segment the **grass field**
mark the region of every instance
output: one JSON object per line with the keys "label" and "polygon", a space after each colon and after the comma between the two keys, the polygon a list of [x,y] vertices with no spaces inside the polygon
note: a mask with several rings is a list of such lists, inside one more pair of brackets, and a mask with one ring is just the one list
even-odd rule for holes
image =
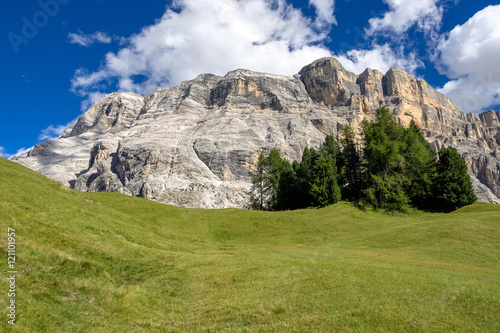
{"label": "grass field", "polygon": [[[500,332],[500,205],[475,204],[451,213],[432,213],[418,212],[397,216],[376,212],[364,212],[344,202],[324,209],[311,209],[286,212],[263,212],[232,209],[220,210],[183,209],[113,193],[86,193],[74,191],[5,159],[0,159],[0,234],[2,278],[0,283],[1,331],[32,332]],[[7,227],[15,228],[17,249],[16,326],[8,325],[7,236]]]}

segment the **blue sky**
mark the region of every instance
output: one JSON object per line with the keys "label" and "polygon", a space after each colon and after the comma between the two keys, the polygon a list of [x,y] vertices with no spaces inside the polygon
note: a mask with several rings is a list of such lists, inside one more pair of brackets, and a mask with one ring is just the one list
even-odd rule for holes
{"label": "blue sky", "polygon": [[171,86],[205,72],[221,75],[238,67],[279,74],[295,74],[304,66],[320,56],[336,56],[347,69],[359,74],[367,67],[386,71],[392,66],[402,67],[412,74],[425,79],[434,87],[447,94],[464,112],[477,112],[488,109],[500,109],[500,27],[497,23],[500,13],[500,2],[487,0],[314,0],[298,1],[292,0],[150,0],[146,1],[116,0],[34,0],[30,1],[4,0],[0,6],[1,50],[0,57],[2,106],[0,126],[0,155],[6,157],[24,150],[42,141],[56,137],[102,95],[114,91],[132,91],[146,96],[159,86]]}

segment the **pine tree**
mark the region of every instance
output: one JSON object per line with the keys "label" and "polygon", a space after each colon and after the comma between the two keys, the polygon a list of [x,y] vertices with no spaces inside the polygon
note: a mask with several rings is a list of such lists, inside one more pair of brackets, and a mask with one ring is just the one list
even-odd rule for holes
{"label": "pine tree", "polygon": [[422,208],[430,207],[435,204],[434,200],[433,185],[436,179],[436,154],[432,149],[422,134],[420,129],[412,119],[408,128],[404,132],[404,140],[406,145],[404,153],[405,163],[405,172],[409,181],[406,186],[405,191],[415,207]]}
{"label": "pine tree", "polygon": [[250,173],[252,182],[252,186],[250,196],[250,205],[253,209],[268,210],[284,209],[279,206],[284,205],[287,200],[282,197],[290,194],[284,193],[282,189],[280,192],[281,177],[283,176],[284,171],[290,172],[293,174],[288,176],[294,177],[294,173],[292,167],[289,162],[281,158],[279,151],[273,148],[267,158],[262,152],[259,156],[256,170]]}
{"label": "pine tree", "polygon": [[304,208],[309,207],[312,203],[312,199],[310,195],[310,190],[311,186],[310,184],[312,169],[313,164],[317,154],[313,148],[309,149],[308,147],[305,147],[303,152],[301,161],[296,172],[298,188],[299,191],[298,196],[298,204],[300,208]]}
{"label": "pine tree", "polygon": [[309,193],[314,207],[315,206],[324,207],[339,201],[341,196],[339,187],[337,181],[335,163],[330,155],[318,157],[318,159],[314,162],[312,176],[310,182],[310,191]]}
{"label": "pine tree", "polygon": [[[277,210],[290,210],[299,208],[298,201],[298,186],[297,179],[294,168],[292,164],[285,160],[283,164],[282,172],[279,180],[277,200]],[[294,161],[294,165],[296,162],[298,166],[298,162]]]}
{"label": "pine tree", "polygon": [[340,149],[339,145],[331,135],[327,135],[323,144],[321,147],[321,155],[324,156],[330,156],[335,164],[336,166],[340,155]]}
{"label": "pine tree", "polygon": [[410,201],[404,190],[404,188],[408,180],[404,173],[405,162],[403,154],[405,148],[405,144],[403,140],[403,128],[396,123],[392,115],[386,107],[377,110],[377,118],[375,122],[371,123],[365,120],[362,124],[365,144],[364,151],[364,163],[366,170],[364,182],[365,187],[364,192],[367,202],[377,208],[382,208],[392,210],[406,210]]}
{"label": "pine tree", "polygon": [[250,204],[253,209],[263,210],[267,207],[267,203],[269,195],[268,191],[270,180],[269,182],[267,159],[262,151],[259,156],[257,165],[256,170],[250,173],[252,184],[250,196]]}
{"label": "pine tree", "polygon": [[269,180],[268,184],[269,188],[268,191],[269,195],[268,204],[268,208],[272,210],[276,210],[278,205],[278,191],[280,179],[283,169],[284,161],[281,157],[279,151],[276,149],[272,149],[267,159],[268,173]]}
{"label": "pine tree", "polygon": [[342,137],[340,141],[341,150],[338,160],[337,158],[338,181],[342,194],[342,198],[350,200],[358,200],[362,191],[362,171],[363,169],[361,157],[356,146],[355,138],[355,134],[351,126],[346,125],[342,127]]}
{"label": "pine tree", "polygon": [[458,152],[454,147],[448,147],[440,150],[439,153],[437,186],[438,198],[443,205],[448,208],[457,208],[473,203],[478,199],[474,193],[470,177],[467,172],[467,165]]}

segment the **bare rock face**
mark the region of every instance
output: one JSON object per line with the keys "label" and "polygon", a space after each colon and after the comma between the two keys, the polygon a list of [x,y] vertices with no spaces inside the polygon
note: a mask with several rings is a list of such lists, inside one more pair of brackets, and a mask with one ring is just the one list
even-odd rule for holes
{"label": "bare rock face", "polygon": [[349,72],[334,58],[322,58],[303,68],[296,76],[283,76],[260,73],[239,69],[221,77],[209,74],[203,74],[194,79],[169,88],[159,88],[152,94],[145,97],[130,93],[116,93],[105,96],[94,105],[56,140],[44,142],[14,160],[53,179],[82,191],[112,191],[146,198],[180,206],[209,208],[246,207],[250,185],[249,171],[255,167],[259,154],[277,148],[288,160],[299,159],[305,146],[318,147],[328,133],[336,135],[342,126],[349,123],[357,129],[364,118],[373,119],[378,107],[386,105],[395,115],[399,124],[408,125],[412,119],[423,128],[428,139],[435,150],[448,145],[457,147],[467,163],[479,201],[500,203],[500,111],[490,111],[479,114],[465,114],[458,110],[448,98],[436,91],[423,80],[414,78],[400,68],[392,68],[384,75],[379,71],[367,69],[359,75]]}
{"label": "bare rock face", "polygon": [[323,58],[313,63],[312,65],[304,67],[299,73],[306,87],[309,94],[315,102],[319,102],[329,106],[349,105],[353,96],[359,96],[361,93],[361,87],[357,83],[357,75],[344,69],[340,63],[335,58]]}
{"label": "bare rock face", "polygon": [[144,103],[142,96],[130,93],[113,93],[103,97],[83,115],[78,120],[71,128],[70,136],[76,136],[86,132],[91,132],[99,134],[110,133],[116,133],[128,129],[137,117]]}

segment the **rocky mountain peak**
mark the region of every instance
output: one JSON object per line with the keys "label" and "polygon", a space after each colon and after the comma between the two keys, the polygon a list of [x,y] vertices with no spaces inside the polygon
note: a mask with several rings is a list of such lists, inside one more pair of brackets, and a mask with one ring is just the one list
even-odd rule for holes
{"label": "rocky mountain peak", "polygon": [[137,117],[140,109],[144,103],[144,98],[138,94],[130,93],[113,93],[104,96],[97,102],[69,128],[65,130],[63,137],[72,136],[76,136],[90,131],[96,133],[103,134],[109,131],[115,132],[119,132],[130,127],[133,122]]}
{"label": "rocky mountain peak", "polygon": [[44,142],[14,160],[80,191],[113,191],[183,206],[212,208],[245,207],[250,184],[248,172],[254,167],[260,152],[277,148],[288,160],[299,159],[305,146],[317,147],[328,133],[336,135],[343,125],[349,124],[358,129],[363,119],[372,119],[378,107],[385,105],[393,111],[399,124],[408,125],[412,119],[423,129],[427,138],[436,150],[449,145],[457,147],[469,166],[476,193],[481,201],[500,203],[500,111],[489,111],[478,114],[465,114],[456,108],[450,99],[435,90],[423,80],[415,78],[401,68],[393,67],[385,74],[369,68],[359,75],[347,71],[335,58],[321,58],[304,67],[294,76],[273,75],[242,69],[232,71],[223,76],[204,74],[173,87],[160,88],[145,97],[130,93],[116,93],[105,96],[96,103],[56,140]]}

